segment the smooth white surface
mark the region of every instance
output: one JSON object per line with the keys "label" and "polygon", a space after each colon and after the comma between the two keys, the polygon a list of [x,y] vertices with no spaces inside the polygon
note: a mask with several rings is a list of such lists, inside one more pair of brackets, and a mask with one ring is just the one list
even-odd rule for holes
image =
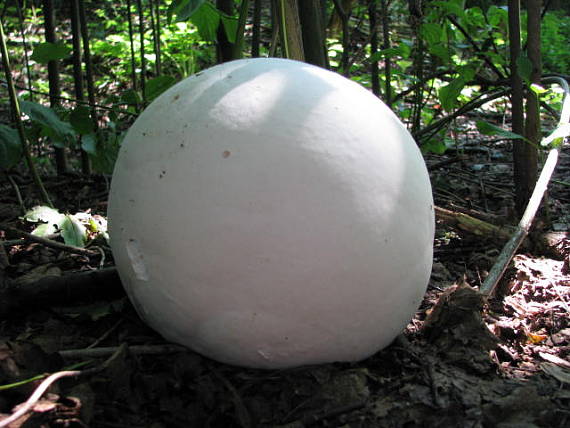
{"label": "smooth white surface", "polygon": [[424,295],[431,269],[434,216],[430,181],[421,155],[409,133],[390,110],[367,90],[337,74],[304,63],[279,59],[247,59],[219,65],[184,80],[156,99],[142,114],[126,135],[113,175],[108,213],[112,248],[119,273],[129,295],[142,318],[165,337],[221,362],[252,367],[273,368],[362,359],[388,345],[409,321]]}

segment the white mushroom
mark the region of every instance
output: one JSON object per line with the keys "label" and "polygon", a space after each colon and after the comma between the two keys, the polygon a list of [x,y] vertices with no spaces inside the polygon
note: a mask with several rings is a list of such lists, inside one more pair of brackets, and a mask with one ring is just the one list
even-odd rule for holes
{"label": "white mushroom", "polygon": [[219,65],[184,80],[157,98],[139,117],[124,140],[114,172],[109,203],[110,238],[117,268],[132,302],[143,319],[166,338],[222,362],[249,367],[280,368],[319,363],[362,360],[389,344],[406,326],[423,297],[431,270],[434,216],[430,182],[420,151],[402,123],[381,101],[359,85],[329,71],[300,62],[268,58],[240,60]]}

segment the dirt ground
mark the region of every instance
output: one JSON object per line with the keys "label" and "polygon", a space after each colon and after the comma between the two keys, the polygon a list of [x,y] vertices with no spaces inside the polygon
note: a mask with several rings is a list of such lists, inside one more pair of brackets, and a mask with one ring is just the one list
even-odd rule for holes
{"label": "dirt ground", "polygon": [[[80,371],[55,381],[32,410],[9,427],[306,427],[570,427],[570,285],[569,264],[570,242],[564,234],[570,226],[570,189],[568,185],[570,155],[563,153],[540,218],[504,276],[495,295],[486,303],[476,291],[496,260],[505,240],[497,236],[479,236],[440,219],[437,225],[433,272],[423,303],[406,330],[391,345],[365,361],[277,371],[243,369],[224,365],[166,343],[140,321],[124,294],[114,271],[111,253],[104,242],[94,242],[87,254],[72,253],[23,238],[19,231],[30,231],[32,226],[19,219],[22,213],[15,191],[17,186],[27,209],[37,204],[32,183],[25,177],[13,175],[14,186],[4,176],[0,181],[0,383],[0,412],[8,415],[36,390],[46,375],[64,370]],[[437,206],[456,212],[462,212],[497,225],[510,234],[513,214],[510,142],[483,143],[465,138],[445,156],[427,156]],[[46,177],[46,186],[60,212],[88,212],[105,215],[109,177]],[[544,235],[552,230],[556,239],[545,244]]]}

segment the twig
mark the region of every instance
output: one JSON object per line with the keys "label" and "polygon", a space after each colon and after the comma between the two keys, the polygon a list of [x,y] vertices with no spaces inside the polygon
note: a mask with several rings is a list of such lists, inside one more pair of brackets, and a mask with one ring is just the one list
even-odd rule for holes
{"label": "twig", "polygon": [[[179,345],[169,344],[163,344],[159,345],[139,345],[127,346],[127,350],[129,354],[138,355],[161,355],[182,352],[188,352],[188,349]],[[60,356],[65,359],[74,359],[97,358],[105,357],[113,354],[117,351],[118,347],[101,347],[97,348],[93,348],[75,349],[59,351]]]}
{"label": "twig", "polygon": [[80,375],[81,371],[73,370],[75,371],[63,371],[54,373],[45,379],[22,406],[8,417],[0,421],[0,428],[6,427],[20,418],[32,410],[32,409],[50,386],[56,381],[65,377],[75,377]]}
{"label": "twig", "polygon": [[16,195],[17,200],[23,214],[25,214],[26,210],[25,205],[22,198],[21,193],[17,184],[13,178],[9,173],[6,173],[6,176]]}
{"label": "twig", "polygon": [[67,252],[79,254],[87,256],[92,256],[99,255],[99,252],[87,249],[74,246],[67,245],[50,239],[43,238],[21,230],[5,224],[0,224],[0,228],[26,238],[28,240],[36,242],[49,247],[61,250]]}
{"label": "twig", "polygon": [[92,343],[85,349],[92,349],[94,348],[106,339],[122,324],[124,320],[120,319],[109,329],[101,336]]}
{"label": "twig", "polygon": [[49,376],[44,380],[40,384],[24,404],[16,411],[6,418],[0,421],[0,428],[6,427],[31,411],[38,401],[52,384],[59,379],[67,377],[74,377],[90,375],[101,372],[109,366],[121,353],[125,351],[125,346],[117,347],[111,357],[100,365],[94,368],[85,370],[70,370],[57,372]]}

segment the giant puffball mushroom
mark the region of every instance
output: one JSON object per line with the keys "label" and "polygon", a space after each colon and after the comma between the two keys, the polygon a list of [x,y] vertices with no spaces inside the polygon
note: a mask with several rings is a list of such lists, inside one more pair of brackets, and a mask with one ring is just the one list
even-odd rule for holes
{"label": "giant puffball mushroom", "polygon": [[207,69],[178,83],[152,102],[131,127],[123,143],[113,175],[109,205],[110,238],[116,265],[127,292],[142,319],[166,338],[213,359],[235,365],[260,368],[282,368],[330,362],[362,360],[389,344],[406,326],[423,297],[431,270],[434,214],[430,182],[420,151],[402,123],[383,103],[361,86],[339,75],[302,62],[265,58],[233,61]]}

